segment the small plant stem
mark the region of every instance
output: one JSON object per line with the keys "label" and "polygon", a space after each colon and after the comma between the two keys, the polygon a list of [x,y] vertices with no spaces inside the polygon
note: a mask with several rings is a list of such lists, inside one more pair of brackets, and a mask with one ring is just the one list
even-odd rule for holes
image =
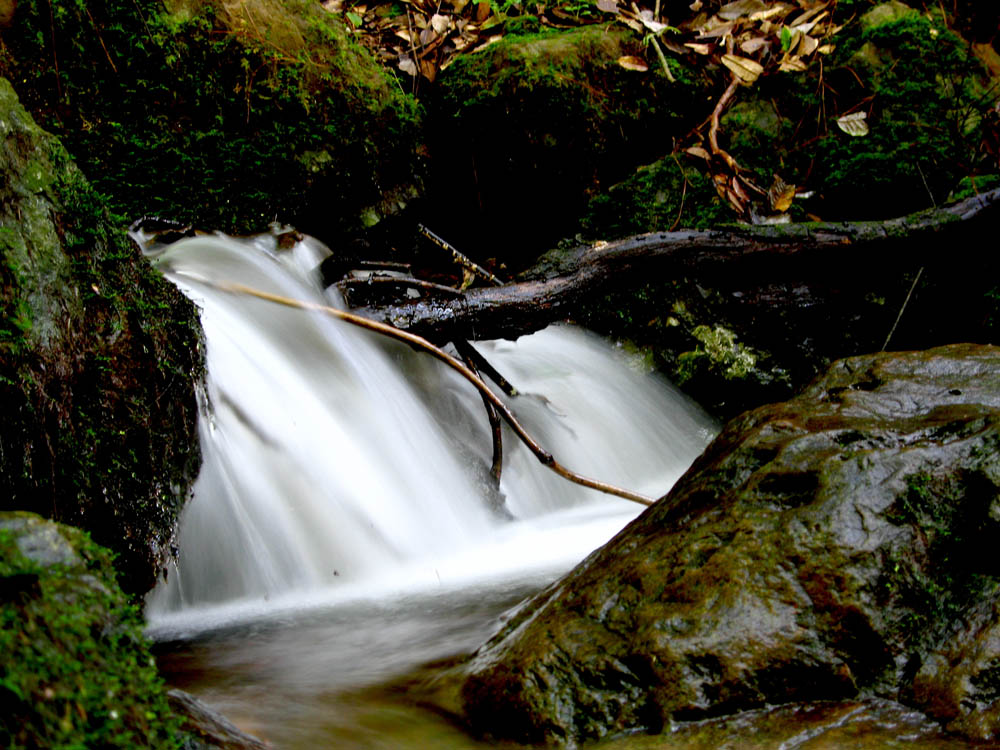
{"label": "small plant stem", "polygon": [[893,335],[900,321],[925,268],[921,266],[912,283],[891,329],[888,334],[886,339],[880,351],[886,351]]}

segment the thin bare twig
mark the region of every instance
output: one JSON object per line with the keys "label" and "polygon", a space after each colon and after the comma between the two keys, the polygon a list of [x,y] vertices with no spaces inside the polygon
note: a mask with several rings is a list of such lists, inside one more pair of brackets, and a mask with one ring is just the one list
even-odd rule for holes
{"label": "thin bare twig", "polygon": [[880,351],[886,351],[897,327],[900,321],[924,270],[923,265],[918,271],[912,283],[891,329],[888,334],[886,339]]}
{"label": "thin bare twig", "polygon": [[729,85],[717,103],[711,115],[711,122],[709,132],[709,142],[712,153],[721,157],[734,172],[740,171],[738,165],[733,157],[719,147],[717,138],[720,125],[720,118],[722,113],[735,93],[740,80],[734,74]]}
{"label": "thin bare twig", "polygon": [[220,291],[251,296],[289,307],[323,313],[339,319],[361,328],[401,341],[429,354],[457,372],[477,389],[541,463],[562,477],[574,483],[647,506],[653,503],[653,498],[586,477],[570,470],[558,463],[550,453],[542,448],[519,422],[509,408],[486,384],[481,378],[460,361],[422,337],[364,317],[328,306],[273,294],[235,282],[215,282],[199,277],[197,281]]}
{"label": "thin bare twig", "polygon": [[107,48],[96,23],[88,8],[84,4],[84,9],[89,20],[94,30],[96,36],[114,73],[118,75],[118,70]]}
{"label": "thin bare twig", "polygon": [[[480,392],[487,414],[491,430],[493,451],[492,452],[491,473],[498,487],[501,478],[503,457],[502,436],[502,426],[496,409],[486,396]],[[466,346],[465,352],[455,341],[456,348],[462,356],[466,365],[470,370],[479,375],[474,358],[468,355],[468,350],[475,350],[466,342],[462,341]]]}
{"label": "thin bare twig", "polygon": [[682,193],[677,216],[674,222],[668,231],[674,231],[679,224],[682,216],[686,196],[686,192],[688,185],[686,174],[675,152],[672,152],[671,155],[681,173],[683,178]]}

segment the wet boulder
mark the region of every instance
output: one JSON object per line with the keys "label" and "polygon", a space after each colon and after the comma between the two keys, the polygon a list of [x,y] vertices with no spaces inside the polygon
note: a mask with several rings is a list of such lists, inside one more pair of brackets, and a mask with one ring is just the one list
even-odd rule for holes
{"label": "wet boulder", "polygon": [[131,595],[148,591],[171,552],[174,524],[201,464],[196,431],[195,383],[201,374],[200,328],[193,305],[147,263],[108,213],[104,197],[94,189],[57,138],[40,127],[22,105],[10,82],[0,77],[0,312],[0,401],[3,405],[3,429],[0,435],[0,474],[4,481],[0,510],[32,511],[84,529],[116,553],[122,587]]}
{"label": "wet boulder", "polygon": [[28,513],[0,511],[0,676],[0,742],[5,747],[36,748],[177,748],[182,740],[179,719],[174,715],[142,630],[143,620],[118,586],[109,551],[93,543],[85,532]]}
{"label": "wet boulder", "polygon": [[673,490],[569,574],[512,612],[498,633],[461,668],[451,705],[479,734],[528,742],[572,743],[627,730],[656,731],[673,722],[708,718],[773,704],[877,696],[921,707],[953,728],[981,738],[997,737],[997,587],[1000,571],[992,546],[1000,527],[1000,347],[956,345],[921,352],[876,354],[840,360],[796,399],[747,412],[729,423]]}

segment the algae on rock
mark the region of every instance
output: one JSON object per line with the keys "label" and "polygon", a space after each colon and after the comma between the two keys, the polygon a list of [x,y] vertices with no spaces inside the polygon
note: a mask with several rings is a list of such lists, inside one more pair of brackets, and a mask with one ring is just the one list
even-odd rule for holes
{"label": "algae on rock", "polygon": [[134,594],[148,589],[170,548],[174,522],[196,472],[200,456],[195,432],[196,406],[193,389],[200,372],[199,329],[192,305],[150,268],[121,230],[113,228],[102,197],[90,186],[57,139],[37,126],[20,104],[9,82],[0,78],[0,256],[0,298],[4,323],[0,333],[0,397],[4,404],[4,429],[0,437],[0,473],[7,484],[0,510],[30,510],[86,529],[118,554],[123,586]]}

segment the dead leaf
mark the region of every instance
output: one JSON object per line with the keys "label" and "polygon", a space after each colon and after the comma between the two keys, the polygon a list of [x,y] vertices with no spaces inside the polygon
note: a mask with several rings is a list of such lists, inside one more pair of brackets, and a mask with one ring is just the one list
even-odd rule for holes
{"label": "dead leaf", "polygon": [[431,82],[435,80],[437,72],[437,66],[432,62],[425,59],[419,60],[419,67],[421,74]]}
{"label": "dead leaf", "polygon": [[444,35],[450,26],[449,17],[441,14],[434,14],[431,18],[430,22],[431,26],[436,33],[440,35]]}
{"label": "dead leaf", "polygon": [[744,53],[751,54],[758,52],[760,49],[769,44],[768,37],[755,37],[744,41],[740,44],[740,48]]}
{"label": "dead leaf", "polygon": [[793,26],[799,26],[808,22],[812,19],[813,23],[818,22],[829,13],[825,10],[830,3],[826,2],[806,10],[790,21],[788,25]]}
{"label": "dead leaf", "polygon": [[617,14],[619,11],[617,0],[597,0],[597,8],[602,11]]}
{"label": "dead leaf", "polygon": [[684,45],[669,38],[660,36],[659,44],[664,48],[677,54],[682,55],[688,51]]}
{"label": "dead leaf", "polygon": [[724,54],[722,57],[722,63],[733,72],[740,81],[748,85],[753,83],[763,71],[763,67],[758,63],[752,59],[730,54]]}
{"label": "dead leaf", "polygon": [[416,64],[413,59],[407,55],[400,57],[398,65],[399,69],[411,76],[415,77],[418,73],[418,69]]}
{"label": "dead leaf", "polygon": [[640,12],[639,17],[640,22],[650,31],[657,34],[669,28],[669,26],[654,19],[652,10],[647,10],[645,9]]}
{"label": "dead leaf", "polygon": [[697,0],[689,5],[690,10],[696,13],[701,10],[702,6],[702,0]]}
{"label": "dead leaf", "polygon": [[789,58],[783,59],[779,65],[779,70],[782,72],[801,72],[807,70],[807,65],[797,55]]}
{"label": "dead leaf", "polygon": [[734,210],[740,214],[744,213],[745,205],[738,195],[737,195],[730,189],[726,189],[725,196]]}
{"label": "dead leaf", "polygon": [[618,58],[617,63],[622,67],[628,70],[643,72],[648,71],[648,65],[643,58],[635,56],[623,56]]}
{"label": "dead leaf", "polygon": [[805,34],[810,32],[826,14],[825,11],[819,18],[807,23],[792,24],[792,28],[793,28]]}
{"label": "dead leaf", "polygon": [[735,28],[735,24],[731,22],[727,23],[720,21],[714,16],[711,23],[711,21],[700,29],[697,39],[701,39],[723,37],[732,33]]}
{"label": "dead leaf", "polygon": [[490,14],[491,8],[489,3],[487,0],[483,0],[478,3],[475,13],[475,21],[481,24]]}
{"label": "dead leaf", "polygon": [[836,49],[835,45],[830,44],[821,45],[817,50],[819,54],[827,55],[831,53]]}
{"label": "dead leaf", "polygon": [[710,153],[705,149],[699,146],[693,146],[686,149],[685,148],[685,152],[693,156],[704,159],[708,162],[711,158]]}
{"label": "dead leaf", "polygon": [[690,43],[686,43],[684,46],[691,49],[697,53],[703,55],[709,55],[712,49],[712,45],[706,44]]}
{"label": "dead leaf", "polygon": [[803,34],[798,49],[798,55],[805,57],[811,54],[819,47],[819,41],[813,37],[812,37],[807,34]]}
{"label": "dead leaf", "polygon": [[754,13],[749,16],[749,21],[754,22],[763,21],[787,11],[790,7],[782,4],[778,4],[771,7]]}
{"label": "dead leaf", "polygon": [[743,189],[740,183],[738,178],[734,176],[731,180],[731,190],[743,201],[749,200],[749,197]]}
{"label": "dead leaf", "polygon": [[776,213],[784,213],[789,209],[796,195],[796,186],[785,182],[777,173],[775,173],[773,182],[767,193],[768,200],[772,211]]}
{"label": "dead leaf", "polygon": [[767,9],[767,5],[761,0],[736,0],[723,6],[717,13],[718,17],[728,21],[734,20],[743,16],[759,12]]}
{"label": "dead leaf", "polygon": [[838,127],[844,132],[852,136],[859,137],[866,136],[869,132],[869,128],[866,121],[867,113],[862,111],[842,116],[836,120]]}

